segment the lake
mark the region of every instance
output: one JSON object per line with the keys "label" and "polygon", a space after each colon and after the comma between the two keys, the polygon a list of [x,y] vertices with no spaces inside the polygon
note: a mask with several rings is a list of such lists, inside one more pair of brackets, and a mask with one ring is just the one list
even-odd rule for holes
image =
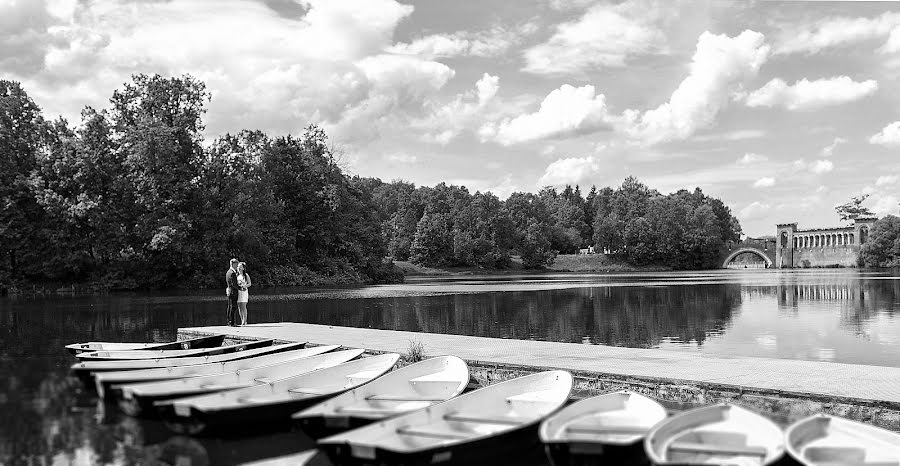
{"label": "lake", "polygon": [[[900,275],[889,272],[836,269],[779,271],[750,269],[695,272],[613,274],[544,274],[410,278],[406,284],[333,289],[285,289],[251,290],[250,322],[295,321],[361,327],[693,351],[711,354],[800,359],[900,367]],[[62,349],[66,343],[94,340],[123,341],[163,341],[175,339],[177,327],[223,324],[225,303],[221,290],[198,292],[115,293],[97,296],[0,297],[0,412],[6,417],[0,425],[0,464],[174,464],[185,465],[232,464],[304,450],[313,444],[299,433],[272,434],[250,439],[205,438],[197,439],[171,435],[161,424],[123,417],[81,390],[78,382],[66,375],[74,359]],[[535,464],[544,464],[539,450],[529,451]]]}

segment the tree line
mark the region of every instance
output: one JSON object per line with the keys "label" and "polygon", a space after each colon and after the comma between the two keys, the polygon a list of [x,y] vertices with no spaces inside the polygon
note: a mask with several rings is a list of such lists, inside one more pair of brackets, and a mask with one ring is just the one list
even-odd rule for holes
{"label": "tree line", "polygon": [[95,282],[114,287],[220,286],[226,261],[234,255],[249,262],[255,282],[268,285],[377,282],[402,280],[391,260],[408,260],[421,265],[505,268],[518,255],[527,269],[550,265],[558,253],[575,253],[589,245],[636,265],[659,264],[681,269],[714,268],[718,249],[739,238],[741,229],[728,207],[698,189],[663,195],[630,177],[618,188],[592,188],[585,197],[579,187],[545,188],[536,193],[516,192],[504,201],[489,192],[470,193],[466,187],[443,184],[420,188],[409,182],[352,176],[343,171],[323,129],[311,125],[299,136],[272,136],[256,130],[245,130],[206,141],[203,137],[205,104],[211,99],[204,83],[193,78],[137,75],[113,93],[107,109],[85,108],[77,125],[62,119],[48,120],[19,83],[0,79],[0,273],[17,280]]}

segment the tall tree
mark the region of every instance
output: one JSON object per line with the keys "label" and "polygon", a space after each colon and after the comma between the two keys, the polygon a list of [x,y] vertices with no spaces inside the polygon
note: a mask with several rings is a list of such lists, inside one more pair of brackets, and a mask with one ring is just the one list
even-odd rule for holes
{"label": "tall tree", "polygon": [[841,221],[851,221],[861,217],[871,217],[875,215],[866,207],[862,206],[862,203],[870,196],[867,194],[857,196],[853,196],[849,202],[834,207]]}

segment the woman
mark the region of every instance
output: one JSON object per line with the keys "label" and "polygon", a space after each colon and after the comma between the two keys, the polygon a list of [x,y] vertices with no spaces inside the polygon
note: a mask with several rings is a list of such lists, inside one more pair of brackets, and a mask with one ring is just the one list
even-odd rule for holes
{"label": "woman", "polygon": [[252,285],[249,275],[245,272],[246,265],[244,261],[239,263],[237,273],[238,271],[237,278],[239,288],[237,301],[238,305],[239,314],[241,321],[241,326],[247,325],[247,305],[249,298],[248,288]]}

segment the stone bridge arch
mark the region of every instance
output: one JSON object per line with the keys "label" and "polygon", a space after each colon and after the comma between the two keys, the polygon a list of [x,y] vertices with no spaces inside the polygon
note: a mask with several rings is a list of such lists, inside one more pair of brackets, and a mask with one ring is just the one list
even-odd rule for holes
{"label": "stone bridge arch", "polygon": [[766,264],[766,268],[773,268],[774,261],[768,256],[766,252],[754,247],[744,247],[734,250],[728,255],[727,255],[722,264],[722,268],[726,268],[737,256],[741,254],[748,253],[754,254],[763,259]]}

